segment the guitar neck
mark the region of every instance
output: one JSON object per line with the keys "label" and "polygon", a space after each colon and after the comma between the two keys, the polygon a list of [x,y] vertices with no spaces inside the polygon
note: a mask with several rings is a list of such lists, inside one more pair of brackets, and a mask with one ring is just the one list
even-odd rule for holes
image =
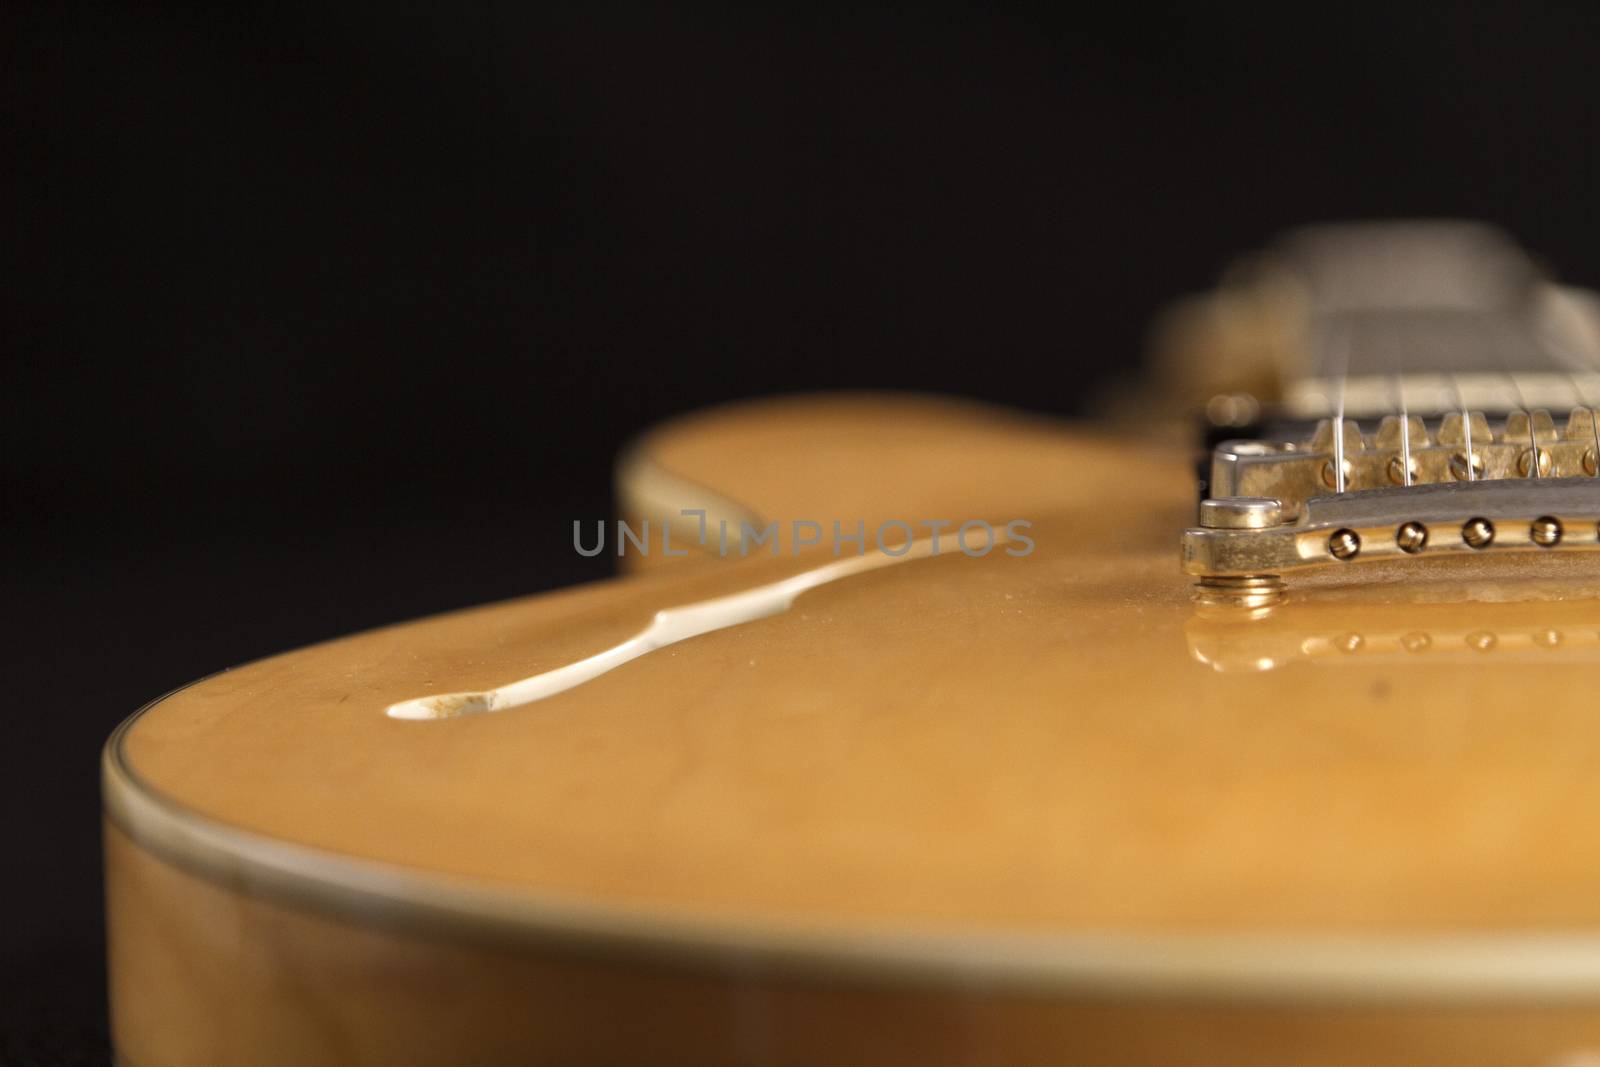
{"label": "guitar neck", "polygon": [[1216,292],[1179,306],[1156,335],[1157,377],[1180,404],[1204,407],[1220,438],[1261,424],[1304,424],[1339,417],[1376,422],[1388,415],[1440,416],[1474,410],[1496,420],[1520,411],[1548,409],[1560,420],[1600,405],[1600,298],[1590,291],[1558,285],[1510,237],[1482,224],[1432,221],[1320,226],[1294,231],[1266,250],[1235,265]]}
{"label": "guitar neck", "polygon": [[1477,409],[1501,418],[1514,411],[1547,408],[1566,412],[1600,403],[1600,306],[1593,293],[1558,286],[1507,235],[1477,223],[1413,222],[1311,228],[1290,234],[1278,246],[1275,269],[1292,277],[1303,301],[1304,361],[1285,381],[1281,409],[1290,418],[1310,420],[1337,416],[1369,418],[1408,413],[1435,415]]}

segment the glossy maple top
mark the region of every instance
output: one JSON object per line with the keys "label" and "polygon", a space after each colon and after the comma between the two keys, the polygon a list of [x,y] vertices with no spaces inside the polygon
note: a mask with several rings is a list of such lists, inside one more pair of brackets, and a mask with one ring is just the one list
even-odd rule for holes
{"label": "glossy maple top", "polygon": [[618,580],[373,631],[239,667],[164,698],[125,729],[116,751],[137,805],[111,805],[137,840],[153,806],[165,824],[143,835],[169,853],[232,853],[227,866],[274,842],[314,866],[322,856],[525,898],[531,922],[571,905],[652,921],[902,932],[1454,933],[1582,930],[1600,925],[1600,566],[1592,558],[1515,558],[1331,573],[1296,586],[1289,603],[1263,618],[1198,613],[1177,563],[1177,539],[1195,504],[1187,449],[945,401],[870,397],[790,400],[717,411],[673,424],[642,442],[624,475],[644,484],[631,500],[668,502],[687,485],[766,520],[1030,519],[1034,554],[911,560],[808,591],[789,611],[655,650],[584,684],[519,709],[427,722],[395,721],[383,709],[421,695],[496,686],[600,652],[646,626],[655,611],[739,590],[831,561],[831,554],[672,562]]}

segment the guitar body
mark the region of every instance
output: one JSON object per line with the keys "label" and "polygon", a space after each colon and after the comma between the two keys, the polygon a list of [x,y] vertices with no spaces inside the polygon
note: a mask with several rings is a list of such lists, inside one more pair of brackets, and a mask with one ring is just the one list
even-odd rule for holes
{"label": "guitar body", "polygon": [[[1178,436],[1065,424],[931,398],[866,396],[771,401],[689,417],[643,439],[621,467],[619,493],[632,530],[651,519],[648,554],[625,541],[625,578],[351,636],[218,674],[157,701],[121,727],[105,751],[113,1038],[125,1064],[893,1063],[1548,1064],[1600,1043],[1600,555],[1502,556],[1324,570],[1271,609],[1207,608],[1179,568],[1176,533],[1194,520],[1193,450]],[[779,550],[721,551],[717,530],[776,522]],[[664,610],[709,604],[659,643],[627,644]],[[874,532],[898,519],[921,547],[886,560]],[[998,538],[982,555],[949,539],[968,520],[985,520]],[[867,565],[821,572],[858,552],[831,535],[864,526]],[[791,547],[796,521],[824,527],[820,542]]]}

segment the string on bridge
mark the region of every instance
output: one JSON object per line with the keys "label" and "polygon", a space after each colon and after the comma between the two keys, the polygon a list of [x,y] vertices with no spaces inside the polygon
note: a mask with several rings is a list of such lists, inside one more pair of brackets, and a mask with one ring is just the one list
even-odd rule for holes
{"label": "string on bridge", "polygon": [[1450,374],[1449,379],[1461,414],[1465,447],[1465,458],[1466,480],[1470,482],[1476,480],[1473,461],[1474,457],[1471,419],[1458,375]]}
{"label": "string on bridge", "polygon": [[1569,378],[1582,408],[1588,412],[1594,445],[1595,466],[1594,477],[1600,477],[1600,410],[1586,392],[1580,378],[1574,373],[1569,372]]}
{"label": "string on bridge", "polygon": [[1404,389],[1402,368],[1397,367],[1392,379],[1394,388],[1396,405],[1399,413],[1401,428],[1402,473],[1404,486],[1412,485],[1412,464],[1409,425],[1409,416]]}
{"label": "string on bridge", "polygon": [[1339,368],[1335,417],[1333,426],[1335,491],[1337,495],[1343,495],[1346,491],[1344,433],[1346,402],[1346,388],[1348,379],[1350,346],[1347,330],[1340,329],[1334,335],[1338,343],[1330,346]]}
{"label": "string on bridge", "polygon": [[[1566,373],[1577,401],[1576,409],[1586,410],[1589,416],[1595,461],[1594,477],[1600,477],[1600,407],[1588,393],[1578,372],[1569,369]],[[1570,366],[1586,367],[1591,373],[1600,371],[1600,357],[1592,346],[1581,356],[1577,356],[1547,334],[1543,339],[1550,348]]]}
{"label": "string on bridge", "polygon": [[1505,375],[1510,382],[1521,409],[1528,418],[1528,435],[1530,447],[1529,456],[1529,470],[1526,477],[1541,478],[1540,459],[1534,412],[1515,373],[1507,369]]}

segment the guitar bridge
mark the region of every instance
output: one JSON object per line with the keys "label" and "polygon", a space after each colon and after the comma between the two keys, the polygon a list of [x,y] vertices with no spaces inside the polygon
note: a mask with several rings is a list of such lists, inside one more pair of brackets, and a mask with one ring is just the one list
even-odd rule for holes
{"label": "guitar bridge", "polygon": [[1482,412],[1446,414],[1431,428],[1418,416],[1385,416],[1369,437],[1355,419],[1322,420],[1305,442],[1232,441],[1221,444],[1212,455],[1211,498],[1201,502],[1199,524],[1183,533],[1183,569],[1199,578],[1202,597],[1261,606],[1282,595],[1284,574],[1312,567],[1483,553],[1600,550],[1600,424],[1592,407],[1574,408],[1560,429],[1547,410],[1513,411],[1495,427]]}

